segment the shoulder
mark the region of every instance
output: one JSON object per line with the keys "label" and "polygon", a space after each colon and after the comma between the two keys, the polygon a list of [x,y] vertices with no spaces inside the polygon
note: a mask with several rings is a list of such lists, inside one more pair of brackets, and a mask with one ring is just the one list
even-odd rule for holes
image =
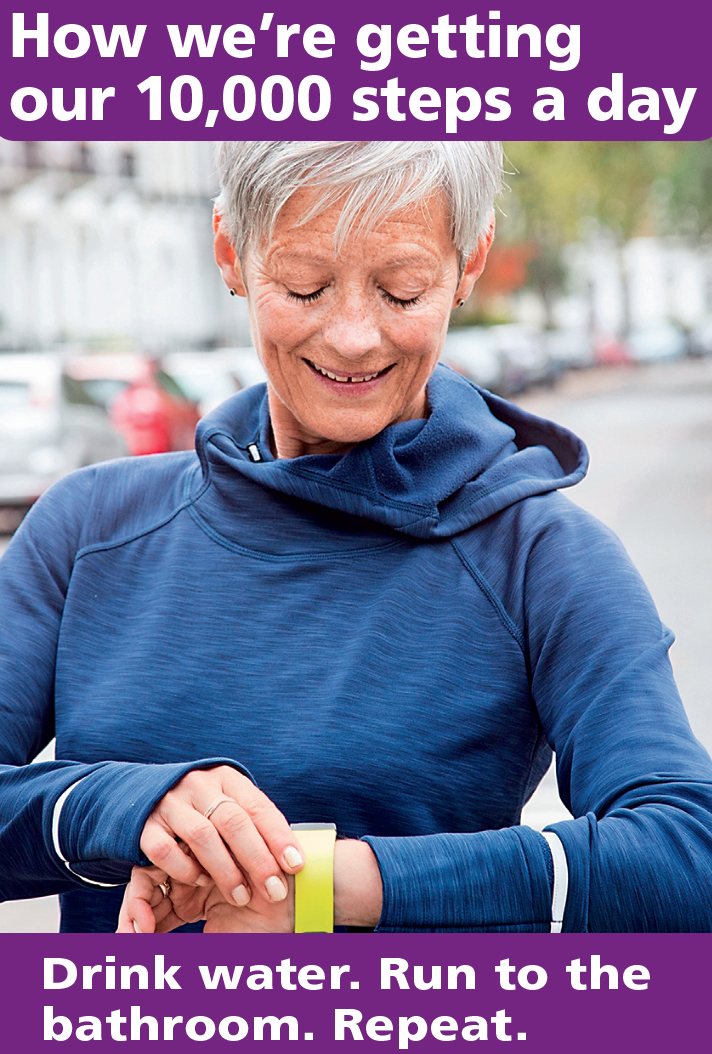
{"label": "shoulder", "polygon": [[75,555],[87,547],[118,542],[156,528],[168,520],[193,500],[201,485],[199,463],[194,450],[174,453],[117,459],[88,466],[63,477],[40,498],[28,515],[20,531],[31,536],[37,544],[69,547]]}
{"label": "shoulder", "polygon": [[465,549],[500,573],[516,571],[522,574],[539,562],[554,559],[578,565],[584,552],[591,558],[598,553],[605,559],[608,554],[624,560],[628,559],[622,543],[615,533],[594,516],[557,490],[518,501],[459,535],[455,538]]}
{"label": "shoulder", "polygon": [[463,551],[477,567],[514,621],[522,628],[533,619],[544,626],[565,609],[584,620],[595,611],[606,612],[608,617],[625,621],[631,616],[642,616],[659,626],[657,611],[642,579],[617,535],[595,517],[557,491],[524,499],[455,539]]}

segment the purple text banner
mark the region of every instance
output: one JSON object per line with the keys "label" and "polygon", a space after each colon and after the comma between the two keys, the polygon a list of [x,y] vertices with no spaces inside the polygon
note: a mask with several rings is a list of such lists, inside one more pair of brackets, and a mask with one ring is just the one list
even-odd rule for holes
{"label": "purple text banner", "polygon": [[327,3],[323,0],[267,0],[261,5],[215,0],[211,3],[122,0],[121,5],[97,5],[95,0],[39,0],[35,5],[20,0],[5,6],[0,19],[1,135],[12,140],[348,139],[699,140],[712,137],[712,77],[709,54],[712,7],[697,0],[681,0],[673,6],[654,0],[599,0],[595,5],[556,0],[493,0],[488,4],[452,0],[437,6],[431,2]]}
{"label": "purple text banner", "polygon": [[85,1050],[87,1041],[113,1048],[117,1043],[164,1046],[175,1052],[193,1051],[197,1042],[212,1050],[241,1042],[241,1049],[287,1042],[290,1050],[322,1051],[357,1050],[429,1052],[471,1050],[473,1042],[544,1054],[599,1054],[701,1052],[709,1049],[709,978],[710,938],[706,935],[283,935],[207,935],[148,937],[19,934],[4,936],[0,973],[3,995],[3,1050],[28,1052]]}

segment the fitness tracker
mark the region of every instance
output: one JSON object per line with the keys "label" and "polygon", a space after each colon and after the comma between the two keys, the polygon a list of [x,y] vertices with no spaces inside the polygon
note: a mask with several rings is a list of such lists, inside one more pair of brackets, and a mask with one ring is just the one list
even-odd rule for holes
{"label": "fitness tracker", "polygon": [[297,834],[306,859],[304,868],[295,875],[295,932],[333,932],[333,862],[336,828],[333,823],[293,823],[290,828]]}

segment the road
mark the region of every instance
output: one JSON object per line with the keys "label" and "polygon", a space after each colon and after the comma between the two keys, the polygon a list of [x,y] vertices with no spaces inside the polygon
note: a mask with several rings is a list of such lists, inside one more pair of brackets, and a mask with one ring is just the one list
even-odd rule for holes
{"label": "road", "polygon": [[[664,622],[673,628],[678,638],[672,650],[673,665],[695,734],[712,752],[712,707],[710,703],[709,631],[712,626],[712,361],[685,361],[639,368],[569,374],[554,391],[528,393],[518,401],[532,412],[557,420],[584,438],[591,452],[591,467],[587,480],[569,492],[570,497],[618,532],[650,588]],[[50,931],[56,928],[56,905],[53,897],[42,901],[0,906],[0,931]],[[559,801],[552,769],[525,810],[524,822],[538,828],[567,815]]]}

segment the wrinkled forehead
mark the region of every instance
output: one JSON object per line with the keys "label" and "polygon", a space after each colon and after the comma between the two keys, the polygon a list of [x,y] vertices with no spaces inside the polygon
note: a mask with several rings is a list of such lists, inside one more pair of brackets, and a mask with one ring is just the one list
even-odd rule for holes
{"label": "wrinkled forehead", "polygon": [[447,205],[442,195],[432,195],[406,207],[397,207],[378,215],[373,209],[365,216],[357,214],[347,226],[344,222],[344,210],[349,207],[346,195],[325,206],[320,202],[316,205],[314,188],[307,187],[295,192],[283,205],[275,220],[270,234],[252,248],[247,249],[245,263],[250,259],[280,267],[320,267],[336,263],[370,265],[378,269],[438,269],[457,259],[457,251],[451,237]]}
{"label": "wrinkled forehead", "polygon": [[378,256],[380,262],[391,267],[426,264],[458,255],[452,237],[448,203],[443,193],[431,194],[404,206],[398,202],[390,204],[366,199],[358,213],[352,206],[348,190],[343,190],[339,196],[324,196],[319,187],[307,186],[294,192],[282,205],[261,242],[248,246],[246,256],[289,262],[325,262],[359,255]]}
{"label": "wrinkled forehead", "polygon": [[271,222],[267,228],[262,227],[261,248],[289,230],[300,232],[305,236],[316,231],[331,230],[335,252],[339,252],[347,240],[363,239],[373,232],[382,233],[409,226],[426,228],[449,240],[454,249],[451,212],[445,191],[425,194],[419,193],[417,187],[393,186],[388,194],[385,189],[368,193],[363,185],[339,186],[308,183],[294,191],[274,208]]}

